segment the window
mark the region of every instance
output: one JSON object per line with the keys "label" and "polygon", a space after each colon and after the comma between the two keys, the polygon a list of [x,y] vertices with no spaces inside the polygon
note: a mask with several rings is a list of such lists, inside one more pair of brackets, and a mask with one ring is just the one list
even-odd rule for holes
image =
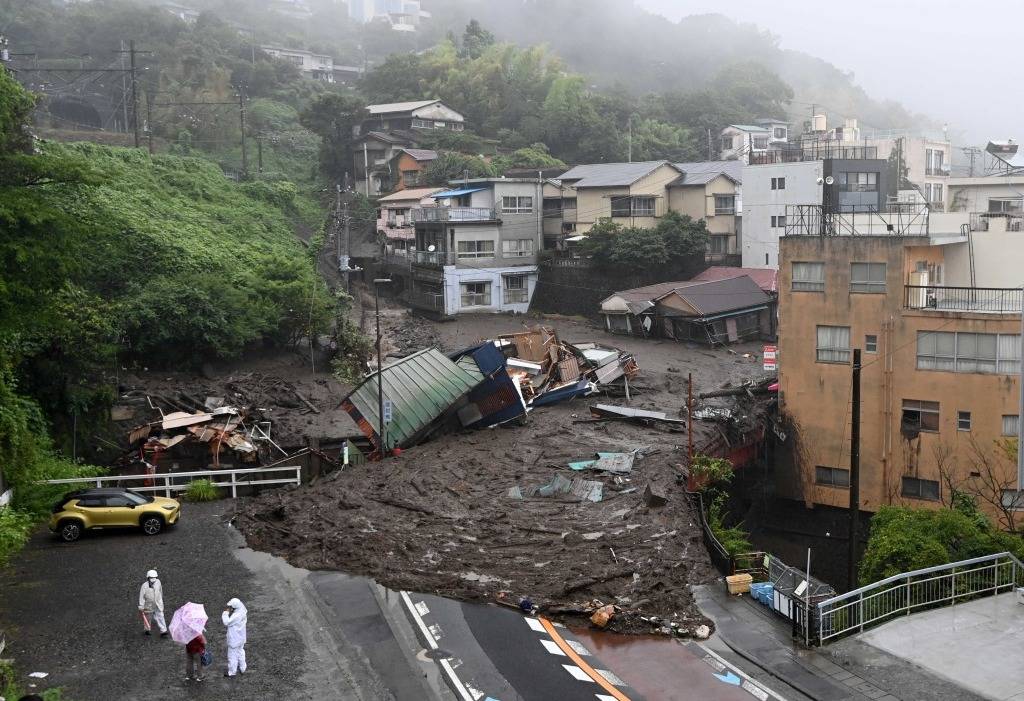
{"label": "window", "polygon": [[787,137],[787,131],[786,127],[773,127],[773,137],[778,140],[785,140]]}
{"label": "window", "polygon": [[752,138],[752,148],[755,150],[767,150],[769,137],[766,135],[754,135]]}
{"label": "window", "polygon": [[421,119],[413,118],[411,121],[411,126],[415,128],[430,128],[431,126],[430,121]]}
{"label": "window", "polygon": [[792,291],[823,292],[825,288],[824,262],[792,262]]}
{"label": "window", "polygon": [[815,484],[826,486],[846,488],[850,486],[850,473],[848,469],[816,466]]}
{"label": "window", "polygon": [[531,213],[533,210],[533,198],[529,196],[502,196],[502,213]]}
{"label": "window", "polygon": [[735,195],[715,195],[715,215],[735,215]]}
{"label": "window", "polygon": [[1018,436],[1019,432],[1019,415],[1002,415],[1002,436]]}
{"label": "window", "polygon": [[901,427],[904,432],[916,433],[921,431],[938,432],[939,428],[939,403],[927,401],[903,399],[902,423]]}
{"label": "window", "polygon": [[135,505],[135,502],[122,495],[114,495],[105,497],[105,506],[109,508],[117,508],[126,507],[130,505]]}
{"label": "window", "polygon": [[461,307],[483,306],[487,306],[491,304],[491,283],[487,282],[460,283],[461,301]]}
{"label": "window", "polygon": [[1022,199],[1017,198],[1013,199],[988,199],[988,213],[1020,213],[1022,210]]}
{"label": "window", "polygon": [[534,241],[531,239],[519,239],[515,240],[506,240],[502,242],[502,255],[506,257],[524,257],[532,255],[534,250]]}
{"label": "window", "polygon": [[459,259],[470,258],[490,258],[494,256],[494,242],[490,240],[476,240],[472,241],[461,241],[457,242],[457,256]]}
{"label": "window", "polygon": [[509,304],[526,303],[528,299],[527,275],[509,275],[503,276],[504,288],[504,303]]}
{"label": "window", "polygon": [[878,188],[877,185],[877,172],[844,172],[839,174],[840,190],[848,192],[876,192]]}
{"label": "window", "polygon": [[611,217],[627,217],[631,216],[630,196],[611,196]]}
{"label": "window", "polygon": [[708,252],[714,254],[728,254],[728,246],[729,236],[718,236],[714,235],[710,237]]}
{"label": "window", "polygon": [[561,206],[562,210],[577,210],[577,198],[573,197],[574,198],[562,198],[561,202]]}
{"label": "window", "polygon": [[932,204],[938,204],[943,203],[943,183],[925,183],[925,196],[927,201]]}
{"label": "window", "polygon": [[901,495],[910,498],[934,501],[939,501],[939,481],[927,480],[907,476],[902,477],[902,488]]}
{"label": "window", "polygon": [[971,431],[971,413],[968,411],[957,411],[957,427],[959,431]]}
{"label": "window", "polygon": [[786,216],[782,215],[776,216],[774,214],[771,218],[771,228],[785,228],[786,224]]}
{"label": "window", "polygon": [[850,291],[865,293],[886,293],[886,263],[873,263],[853,262],[851,267]]}
{"label": "window", "polygon": [[817,330],[817,362],[849,363],[850,358],[850,327],[824,326],[818,325]]}
{"label": "window", "polygon": [[943,166],[944,156],[944,151],[937,149],[926,149],[926,175],[941,175],[949,173]]}
{"label": "window", "polygon": [[99,508],[104,506],[105,502],[104,498],[99,496],[86,496],[78,499],[77,504],[78,507],[93,508]]}
{"label": "window", "polygon": [[633,197],[632,203],[633,216],[639,217],[643,216],[647,217],[651,217],[655,216],[655,197]]}
{"label": "window", "polygon": [[771,190],[784,190],[786,187],[785,177],[772,177],[771,180]]}
{"label": "window", "polygon": [[864,344],[866,353],[877,353],[878,347],[877,335],[865,335],[865,339]]}
{"label": "window", "polygon": [[1019,334],[985,334],[954,332],[919,331],[917,335],[917,369],[952,372],[1014,375],[1020,372]]}
{"label": "window", "polygon": [[405,185],[408,186],[419,184],[420,171],[416,170],[407,170],[402,172],[402,177]]}
{"label": "window", "polygon": [[721,146],[722,150],[730,150],[734,148],[734,143],[732,135],[726,135],[721,137]]}

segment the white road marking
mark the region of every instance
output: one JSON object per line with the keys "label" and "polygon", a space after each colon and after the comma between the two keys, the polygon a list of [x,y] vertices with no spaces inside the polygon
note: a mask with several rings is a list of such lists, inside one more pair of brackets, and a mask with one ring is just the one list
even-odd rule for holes
{"label": "white road marking", "polygon": [[577,641],[569,639],[565,639],[565,641],[573,650],[575,652],[581,656],[590,656],[591,654],[587,648]]}
{"label": "white road marking", "polygon": [[553,641],[544,639],[540,641],[547,651],[548,653],[556,655],[565,656],[565,654],[557,644]]}
{"label": "white road marking", "polygon": [[[699,647],[716,662],[724,668],[728,668],[735,674],[745,681],[740,686],[762,701],[766,700],[768,696],[772,696],[775,701],[787,701],[784,697],[763,684],[753,679],[737,668],[731,665],[722,657],[701,643],[694,643]],[[705,661],[714,666],[712,660],[705,656]]]}
{"label": "white road marking", "polygon": [[[416,623],[428,646],[432,650],[438,649],[438,644],[423,620],[406,591],[401,591],[400,595],[410,614]],[[455,672],[448,659],[441,659],[438,663],[448,678],[451,685],[458,695],[461,701],[478,701],[475,697],[471,694]]]}
{"label": "white road marking", "polygon": [[428,626],[429,630],[436,640],[440,640],[443,636],[443,632],[441,628],[438,624],[433,624]]}
{"label": "white road marking", "polygon": [[593,683],[596,683],[587,673],[580,668],[574,665],[563,664],[562,666],[576,679],[580,681],[585,681]]}
{"label": "white road marking", "polygon": [[596,698],[600,701],[618,701],[613,697],[608,695],[602,694],[595,694]]}
{"label": "white road marking", "polygon": [[610,683],[617,686],[626,686],[625,682],[611,671],[607,670],[596,669],[595,671],[603,677]]}
{"label": "white road marking", "polygon": [[469,684],[466,684],[467,688],[470,693],[474,699],[474,701],[478,701],[484,696],[484,692],[480,691]]}
{"label": "white road marking", "polygon": [[428,607],[424,601],[420,601],[415,603],[416,611],[422,616],[426,616],[430,611]]}
{"label": "white road marking", "polygon": [[543,626],[539,620],[535,618],[531,617],[524,617],[526,622],[531,629],[537,632],[546,632]]}

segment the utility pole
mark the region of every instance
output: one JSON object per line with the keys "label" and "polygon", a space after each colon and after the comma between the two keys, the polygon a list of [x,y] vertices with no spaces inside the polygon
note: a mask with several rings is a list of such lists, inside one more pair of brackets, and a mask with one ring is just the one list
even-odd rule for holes
{"label": "utility pole", "polygon": [[379,290],[379,285],[392,282],[389,278],[378,278],[374,279],[376,328],[376,349],[378,368],[378,414],[379,422],[378,426],[379,450],[381,459],[383,459],[386,451],[385,438],[384,404],[383,399],[383,377],[382,354],[381,346],[382,340],[380,325]]}
{"label": "utility pole", "polygon": [[245,105],[244,88],[240,88],[238,95],[239,115],[240,121],[241,143],[242,167],[243,178],[248,176],[248,165],[246,143]]}
{"label": "utility pole", "polygon": [[[130,40],[128,51],[123,50],[124,45],[122,40],[120,53],[123,69],[123,56],[126,52],[129,57],[129,63],[130,85],[132,109],[132,124],[134,147],[138,148],[140,144],[138,109],[138,97],[137,74],[136,55],[142,54],[147,56],[153,52],[136,50],[134,40]],[[125,112],[126,129],[127,131],[127,112]]]}
{"label": "utility pole", "polygon": [[1020,351],[1022,361],[1020,365],[1021,369],[1018,375],[1019,393],[1018,422],[1017,491],[1014,500],[1014,506],[1019,508],[1024,492],[1024,452],[1021,448],[1021,441],[1024,434],[1024,289],[1022,289],[1021,296],[1022,307],[1021,312],[1021,326],[1022,330]]}
{"label": "utility pole", "polygon": [[124,64],[125,45],[122,39],[120,45],[119,57],[120,67],[122,71],[121,79],[122,81],[122,107],[124,131],[127,132],[128,128],[128,102],[127,85],[125,75],[126,70]]}
{"label": "utility pole", "polygon": [[848,582],[848,590],[855,589],[857,580],[857,548],[859,536],[859,500],[860,472],[859,468],[860,448],[861,371],[861,349],[853,349],[852,384],[850,471],[849,500]]}
{"label": "utility pole", "polygon": [[628,162],[631,163],[632,161],[632,115],[629,115],[627,119],[628,137]]}
{"label": "utility pole", "polygon": [[710,126],[707,130],[708,155],[708,162],[713,160],[712,134]]}
{"label": "utility pole", "polygon": [[258,133],[255,137],[257,148],[258,163],[257,164],[259,173],[263,172],[262,145],[262,138]]}

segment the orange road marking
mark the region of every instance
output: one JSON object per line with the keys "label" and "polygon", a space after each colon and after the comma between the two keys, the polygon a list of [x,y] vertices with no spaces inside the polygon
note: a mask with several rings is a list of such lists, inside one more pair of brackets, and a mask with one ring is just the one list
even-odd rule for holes
{"label": "orange road marking", "polygon": [[557,632],[551,622],[544,618],[538,617],[539,621],[555,643],[571,660],[609,694],[619,701],[632,701],[623,694],[612,684],[583,660],[580,656]]}

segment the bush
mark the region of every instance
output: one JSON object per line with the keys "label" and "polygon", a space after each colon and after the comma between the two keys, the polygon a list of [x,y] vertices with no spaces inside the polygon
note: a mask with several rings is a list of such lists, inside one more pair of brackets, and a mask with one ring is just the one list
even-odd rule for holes
{"label": "bush", "polygon": [[0,507],[0,567],[5,565],[11,555],[19,550],[28,539],[32,529],[34,520],[31,515],[6,507]]}
{"label": "bush", "polygon": [[[10,660],[0,660],[0,698],[9,699],[13,701],[20,698],[28,692],[17,682],[17,673]],[[64,698],[61,688],[51,688],[37,693],[42,697],[43,701],[62,701]]]}
{"label": "bush", "polygon": [[220,498],[219,491],[210,479],[201,479],[192,481],[185,492],[184,496],[187,501],[196,502],[202,502],[215,501]]}

